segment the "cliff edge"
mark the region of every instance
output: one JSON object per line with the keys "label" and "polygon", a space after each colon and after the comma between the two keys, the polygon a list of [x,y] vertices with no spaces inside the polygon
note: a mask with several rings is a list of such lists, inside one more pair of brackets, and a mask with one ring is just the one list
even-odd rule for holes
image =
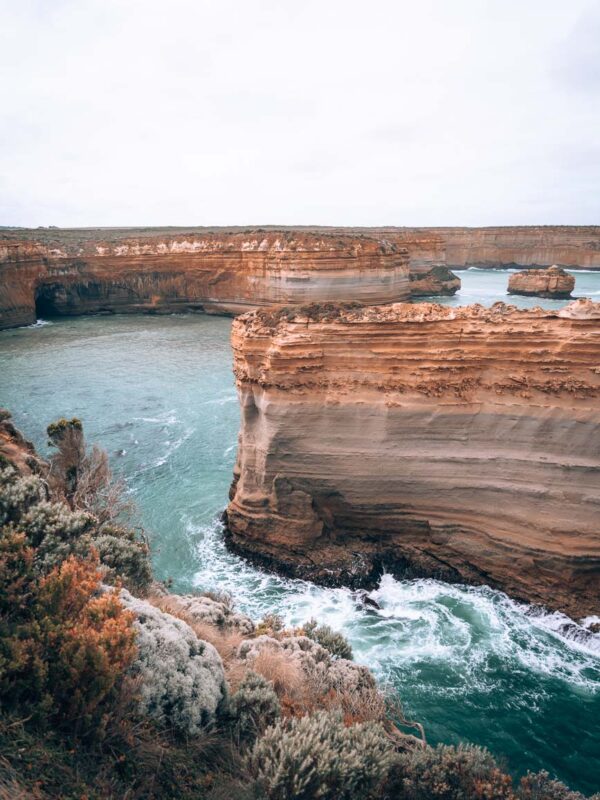
{"label": "cliff edge", "polygon": [[368,307],[314,306],[298,310],[262,310],[239,317],[233,324],[234,367],[242,413],[238,457],[227,516],[232,547],[286,572],[330,583],[365,583],[382,565],[404,574],[435,576],[498,587],[517,597],[559,608],[576,617],[599,612],[600,596],[600,304],[580,300],[557,312],[535,309],[523,311],[504,305],[451,308],[429,303]]}

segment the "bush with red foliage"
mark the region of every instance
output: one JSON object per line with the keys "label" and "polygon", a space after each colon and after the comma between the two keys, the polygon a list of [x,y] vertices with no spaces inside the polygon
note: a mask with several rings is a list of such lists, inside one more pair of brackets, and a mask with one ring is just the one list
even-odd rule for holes
{"label": "bush with red foliage", "polygon": [[83,734],[100,733],[103,712],[118,690],[124,674],[136,655],[133,615],[121,606],[117,590],[102,592],[97,557],[84,561],[71,556],[42,578],[33,567],[33,549],[27,546],[24,534],[6,531],[0,539],[0,699],[4,708],[24,711],[40,720],[50,718],[57,724],[69,724],[70,730]]}

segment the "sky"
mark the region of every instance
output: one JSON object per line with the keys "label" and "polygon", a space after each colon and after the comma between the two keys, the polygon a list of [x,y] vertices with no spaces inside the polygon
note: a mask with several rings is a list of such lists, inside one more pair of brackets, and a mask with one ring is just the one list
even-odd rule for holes
{"label": "sky", "polygon": [[0,0],[0,224],[25,226],[252,225],[266,224],[399,225],[600,224],[600,0],[234,0]]}

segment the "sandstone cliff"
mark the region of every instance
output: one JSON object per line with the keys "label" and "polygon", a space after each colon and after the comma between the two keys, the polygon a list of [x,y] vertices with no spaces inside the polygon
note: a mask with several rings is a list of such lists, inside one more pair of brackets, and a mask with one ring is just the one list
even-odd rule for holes
{"label": "sandstone cliff", "polygon": [[0,229],[0,329],[27,324],[44,315],[110,312],[165,312],[193,310],[235,314],[265,305],[339,301],[386,303],[409,298],[408,272],[413,278],[414,296],[422,296],[431,287],[433,293],[450,293],[453,284],[434,278],[436,268],[547,266],[552,264],[600,270],[600,227],[410,228],[371,228],[275,227],[260,228],[18,229]]}
{"label": "sandstone cliff", "polygon": [[440,235],[445,242],[446,264],[451,270],[471,267],[490,268],[513,267],[545,267],[555,264],[564,267],[600,269],[600,226],[510,226],[502,227],[413,229],[417,232],[426,231]]}
{"label": "sandstone cliff", "polygon": [[521,598],[563,609],[574,615],[599,613],[600,597],[600,305],[578,300],[559,312],[536,310],[520,311],[510,306],[449,308],[427,303],[365,308],[310,308],[284,314],[267,308],[235,319],[232,336],[242,417],[237,466],[227,516],[231,546],[285,571],[331,583],[365,581],[381,563],[397,571],[489,584]]}
{"label": "sandstone cliff", "polygon": [[37,315],[67,315],[107,311],[134,312],[165,312],[195,310],[236,314],[262,305],[333,301],[357,301],[367,303],[384,303],[409,298],[408,250],[381,237],[285,232],[248,231],[244,233],[139,235],[98,230],[35,233],[35,242],[6,235],[0,242],[0,328],[34,322]]}
{"label": "sandstone cliff", "polygon": [[527,270],[510,275],[508,283],[508,293],[519,295],[561,299],[570,298],[575,285],[575,278],[571,274],[556,266],[541,270]]}

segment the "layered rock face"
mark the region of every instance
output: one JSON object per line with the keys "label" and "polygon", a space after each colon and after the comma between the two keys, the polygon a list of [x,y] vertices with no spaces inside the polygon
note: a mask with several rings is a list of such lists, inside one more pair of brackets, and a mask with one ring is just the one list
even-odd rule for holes
{"label": "layered rock face", "polygon": [[561,299],[570,298],[575,285],[575,279],[571,274],[556,266],[543,270],[527,270],[510,275],[508,283],[508,293],[519,295]]}
{"label": "layered rock face", "polygon": [[330,583],[367,583],[381,564],[399,573],[434,576],[500,587],[514,596],[560,608],[573,615],[599,613],[600,604],[600,305],[578,300],[560,311],[519,311],[510,306],[450,308],[428,303],[366,308],[306,309],[294,314],[265,309],[237,318],[233,325],[234,366],[242,413],[237,465],[227,513],[228,537],[233,548],[284,571]]}
{"label": "layered rock face", "polygon": [[34,322],[37,315],[67,315],[100,312],[166,312],[192,310],[234,314],[263,305],[337,301],[355,301],[365,303],[386,303],[409,297],[408,250],[383,238],[286,232],[257,232],[192,235],[107,236],[100,239],[101,231],[71,232],[53,241],[49,233],[42,242],[21,241],[6,237],[0,244],[0,328]]}
{"label": "layered rock face", "polygon": [[545,267],[555,264],[564,267],[600,269],[600,226],[515,226],[505,227],[415,229],[417,233],[425,230],[440,235],[445,243],[446,255],[446,265],[451,269],[462,269],[470,267],[491,268],[514,267]]}
{"label": "layered rock face", "polygon": [[[274,228],[246,230],[233,228],[51,229],[3,229],[0,233],[0,329],[35,322],[36,316],[109,312],[145,312],[154,313],[193,310],[234,314],[272,303],[284,304],[339,301],[386,303],[406,299],[411,288],[416,296],[451,293],[457,278],[442,279],[435,274],[438,268],[461,269],[469,267],[539,267],[553,264],[600,270],[600,227],[541,227],[457,228]],[[409,288],[408,273],[414,278]]]}
{"label": "layered rock face", "polygon": [[450,296],[455,294],[461,287],[461,280],[447,268],[442,266],[436,266],[426,272],[414,273],[411,270],[410,279],[410,283],[411,297],[424,297],[438,295]]}

